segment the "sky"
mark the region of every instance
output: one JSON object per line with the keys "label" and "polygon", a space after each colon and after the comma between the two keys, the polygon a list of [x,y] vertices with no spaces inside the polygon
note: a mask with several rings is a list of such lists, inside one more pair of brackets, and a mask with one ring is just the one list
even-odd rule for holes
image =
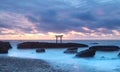
{"label": "sky", "polygon": [[92,40],[111,39],[120,40],[120,0],[0,0],[0,39],[3,40],[12,40],[10,39],[17,40],[15,39],[20,40],[25,39],[29,40],[40,39],[44,40],[51,39],[55,39],[55,35],[64,35],[63,38],[63,39],[67,39],[69,40],[74,39],[79,40],[83,39],[88,40]]}

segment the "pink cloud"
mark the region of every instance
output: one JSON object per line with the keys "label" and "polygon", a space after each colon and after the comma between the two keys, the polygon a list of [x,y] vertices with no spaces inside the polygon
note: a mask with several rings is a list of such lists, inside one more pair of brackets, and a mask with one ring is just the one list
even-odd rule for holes
{"label": "pink cloud", "polygon": [[112,30],[112,32],[116,35],[120,35],[120,31],[116,30]]}
{"label": "pink cloud", "polygon": [[87,27],[82,27],[83,30],[91,32],[96,32],[94,30],[90,29]]}
{"label": "pink cloud", "polygon": [[97,28],[98,31],[104,31],[108,29],[105,28]]}
{"label": "pink cloud", "polygon": [[8,26],[13,28],[11,29],[17,30],[15,31],[19,30],[23,30],[24,32],[24,29],[31,29],[32,31],[31,30],[32,34],[34,32],[38,32],[34,23],[29,20],[24,14],[22,14],[11,12],[6,12],[2,11],[4,12],[0,12],[0,22],[7,25]]}

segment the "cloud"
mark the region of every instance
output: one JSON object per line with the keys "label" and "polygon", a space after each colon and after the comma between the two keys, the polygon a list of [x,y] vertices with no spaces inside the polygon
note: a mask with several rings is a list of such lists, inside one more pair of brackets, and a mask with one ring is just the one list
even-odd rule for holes
{"label": "cloud", "polygon": [[74,13],[76,14],[73,13],[72,17],[78,19],[85,21],[93,21],[97,19],[89,12],[85,12],[87,13]]}
{"label": "cloud", "polygon": [[106,28],[113,29],[119,29],[120,27],[120,19],[109,19],[102,21],[104,22],[103,25],[105,25]]}
{"label": "cloud", "polygon": [[28,33],[29,31],[29,34],[31,30],[32,31],[36,28],[34,23],[33,23],[27,19],[24,15],[25,14],[21,14],[10,12],[0,12],[0,28],[13,29],[13,30],[27,32]]}
{"label": "cloud", "polygon": [[0,29],[1,29],[0,33],[3,34],[15,34],[20,33],[35,34],[40,33],[44,34],[48,34],[49,32],[58,33],[70,34],[70,32],[72,32],[76,35],[81,35],[81,33],[84,37],[85,35],[92,36],[105,36],[118,35],[118,33],[120,30],[120,12],[119,8],[120,1],[118,0],[115,1],[111,0],[100,0],[102,1],[94,0],[90,0],[92,1],[86,0],[18,0],[10,0],[8,1],[4,0],[0,2]]}
{"label": "cloud", "polygon": [[119,36],[120,35],[120,31],[114,30],[111,31],[114,33],[114,34]]}

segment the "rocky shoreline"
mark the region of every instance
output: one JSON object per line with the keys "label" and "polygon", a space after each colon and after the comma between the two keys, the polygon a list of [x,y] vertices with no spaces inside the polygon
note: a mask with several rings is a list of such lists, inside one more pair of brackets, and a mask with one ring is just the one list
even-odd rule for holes
{"label": "rocky shoreline", "polygon": [[50,64],[42,60],[38,59],[34,59],[22,58],[10,57],[6,57],[0,56],[0,72],[69,72],[61,69],[55,69],[51,66],[50,65]]}
{"label": "rocky shoreline", "polygon": [[17,46],[18,49],[25,49],[38,48],[62,48],[75,47],[87,47],[89,46],[85,44],[75,43],[55,43],[41,42],[22,42],[24,43],[19,43]]}
{"label": "rocky shoreline", "polygon": [[8,50],[12,48],[11,44],[9,43],[11,42],[6,42],[0,41],[0,54],[3,53],[8,53]]}

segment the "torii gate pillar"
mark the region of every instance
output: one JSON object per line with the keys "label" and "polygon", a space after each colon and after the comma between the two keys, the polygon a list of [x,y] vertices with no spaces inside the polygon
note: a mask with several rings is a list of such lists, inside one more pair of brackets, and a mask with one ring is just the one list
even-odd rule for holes
{"label": "torii gate pillar", "polygon": [[63,35],[55,35],[56,39],[56,42],[57,44],[59,39],[61,44],[62,43],[62,39]]}

